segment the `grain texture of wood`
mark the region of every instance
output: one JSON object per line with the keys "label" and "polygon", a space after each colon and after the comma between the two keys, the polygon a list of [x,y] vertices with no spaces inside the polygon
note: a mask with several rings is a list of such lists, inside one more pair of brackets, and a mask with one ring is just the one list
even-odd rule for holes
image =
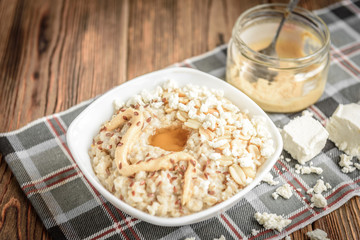
{"label": "grain texture of wood", "polygon": [[[10,131],[19,128],[36,119],[52,113],[59,112],[90,98],[94,97],[127,80],[151,71],[157,70],[190,57],[201,54],[229,41],[231,34],[231,30],[238,16],[245,10],[260,3],[273,2],[263,0],[249,1],[227,0],[187,0],[179,1],[157,0],[148,1],[144,0],[131,1],[125,0],[86,1],[56,0],[51,1],[41,0],[34,1],[0,0],[0,132]],[[23,193],[3,158],[0,163],[0,239],[47,239],[51,238],[29,202]],[[360,239],[360,200],[356,196],[337,210],[292,234],[292,239],[308,239],[304,233],[319,227],[326,231],[331,239]],[[310,10],[324,7],[336,1],[319,0],[303,0],[298,4]]]}

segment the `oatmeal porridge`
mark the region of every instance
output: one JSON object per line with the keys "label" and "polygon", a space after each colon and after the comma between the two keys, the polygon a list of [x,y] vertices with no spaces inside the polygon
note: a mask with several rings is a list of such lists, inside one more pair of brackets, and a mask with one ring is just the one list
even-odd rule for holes
{"label": "oatmeal porridge", "polygon": [[124,103],[114,101],[115,112],[112,118],[101,126],[99,133],[94,137],[89,153],[95,174],[105,188],[117,197],[133,207],[153,215],[167,217],[177,217],[191,214],[211,207],[231,197],[253,181],[257,170],[262,163],[274,153],[273,141],[266,127],[265,119],[259,116],[250,117],[246,110],[241,110],[224,97],[222,91],[191,85],[179,87],[172,81],[168,81],[151,92],[144,90]]}

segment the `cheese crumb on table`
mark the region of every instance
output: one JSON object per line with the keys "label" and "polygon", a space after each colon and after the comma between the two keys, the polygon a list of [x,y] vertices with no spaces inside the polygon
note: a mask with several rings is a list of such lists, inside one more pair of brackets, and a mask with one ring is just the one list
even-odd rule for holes
{"label": "cheese crumb on table", "polygon": [[334,142],[337,147],[349,155],[354,156],[360,156],[360,104],[351,103],[351,104],[344,105],[340,104],[331,117],[326,127],[326,128],[329,133],[329,139]]}
{"label": "cheese crumb on table", "polygon": [[260,230],[252,229],[251,232],[252,235],[255,236],[260,232]]}
{"label": "cheese crumb on table", "polygon": [[312,196],[311,201],[315,207],[319,208],[323,208],[327,206],[327,201],[324,197],[324,196],[318,193],[317,193]]}
{"label": "cheese crumb on table", "polygon": [[314,194],[310,199],[312,203],[311,205],[312,207],[314,206],[318,208],[323,208],[327,206],[327,201],[323,195],[322,196],[322,192],[329,190],[331,187],[332,186],[328,183],[325,184],[323,180],[319,179],[316,183],[313,188],[311,188],[306,192],[309,194],[315,193]]}
{"label": "cheese crumb on table", "polygon": [[[292,187],[288,184],[284,184],[284,185],[278,188],[277,188],[275,193],[278,195],[279,195],[285,199],[289,199],[293,194],[292,191]],[[274,197],[274,192],[273,195],[271,195],[275,198],[274,199],[277,199],[277,195],[276,197]]]}
{"label": "cheese crumb on table", "polygon": [[309,174],[314,173],[319,175],[322,174],[323,170],[323,169],[319,167],[307,166],[301,166],[303,165],[296,164],[295,167],[296,168],[295,172],[299,174]]}
{"label": "cheese crumb on table", "polygon": [[275,185],[279,184],[279,181],[274,181],[273,178],[272,174],[269,172],[263,177],[262,181],[265,182],[270,185]]}
{"label": "cheese crumb on table", "polygon": [[314,229],[316,230],[307,232],[307,236],[311,239],[309,240],[329,240],[331,239],[327,238],[327,233],[320,229]]}
{"label": "cheese crumb on table", "polygon": [[286,240],[291,240],[291,237],[290,236],[286,236],[285,239]]}
{"label": "cheese crumb on table", "polygon": [[281,133],[284,143],[284,149],[295,159],[301,164],[304,164],[311,159],[321,152],[326,143],[329,134],[323,126],[315,119],[308,115],[303,115],[305,116],[297,117],[292,120],[286,125],[284,127]]}
{"label": "cheese crumb on table", "polygon": [[290,219],[286,219],[281,216],[274,214],[270,214],[265,212],[263,213],[256,212],[254,216],[258,223],[264,226],[265,229],[271,229],[276,230],[280,232],[288,225],[292,222],[291,221]]}
{"label": "cheese crumb on table", "polygon": [[342,167],[341,171],[344,173],[349,173],[353,172],[356,168],[354,167],[353,166],[352,158],[354,157],[350,156],[349,156],[345,154],[341,154],[340,156],[340,160],[339,165],[340,166]]}

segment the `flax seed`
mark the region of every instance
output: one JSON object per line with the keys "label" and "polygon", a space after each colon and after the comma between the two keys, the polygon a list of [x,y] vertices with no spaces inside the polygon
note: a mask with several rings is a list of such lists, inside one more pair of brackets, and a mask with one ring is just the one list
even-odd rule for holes
{"label": "flax seed", "polygon": [[123,119],[126,121],[129,119],[125,116],[123,116]]}

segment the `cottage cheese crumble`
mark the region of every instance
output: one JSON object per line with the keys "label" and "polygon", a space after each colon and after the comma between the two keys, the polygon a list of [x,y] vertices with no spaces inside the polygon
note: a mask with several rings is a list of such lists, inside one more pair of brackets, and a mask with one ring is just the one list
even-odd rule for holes
{"label": "cottage cheese crumble", "polygon": [[280,232],[288,225],[292,222],[291,221],[290,219],[286,219],[281,216],[274,214],[270,214],[265,212],[263,213],[256,212],[254,216],[256,220],[257,220],[259,224],[263,225],[265,229],[271,229],[276,230]]}
{"label": "cottage cheese crumble", "polygon": [[269,172],[263,177],[262,181],[265,182],[270,185],[275,185],[279,184],[279,181],[277,181],[273,180],[273,177],[271,173]]}
{"label": "cottage cheese crumble", "polygon": [[294,171],[298,174],[309,174],[314,173],[319,175],[322,174],[323,170],[322,168],[318,167],[308,166],[304,166],[297,164],[296,163],[295,168],[296,170]]}
{"label": "cottage cheese crumble", "polygon": [[329,133],[329,139],[334,142],[339,149],[343,151],[348,155],[360,157],[360,104],[351,103],[351,104],[344,105],[340,104],[333,114],[328,123],[326,128]]}
{"label": "cottage cheese crumble", "polygon": [[311,200],[312,204],[312,208],[314,206],[318,208],[323,208],[327,206],[327,201],[322,194],[322,192],[327,191],[330,189],[331,189],[331,185],[328,183],[325,184],[323,180],[319,179],[316,183],[313,188],[310,189],[306,192],[309,194],[313,194],[310,200]]}

